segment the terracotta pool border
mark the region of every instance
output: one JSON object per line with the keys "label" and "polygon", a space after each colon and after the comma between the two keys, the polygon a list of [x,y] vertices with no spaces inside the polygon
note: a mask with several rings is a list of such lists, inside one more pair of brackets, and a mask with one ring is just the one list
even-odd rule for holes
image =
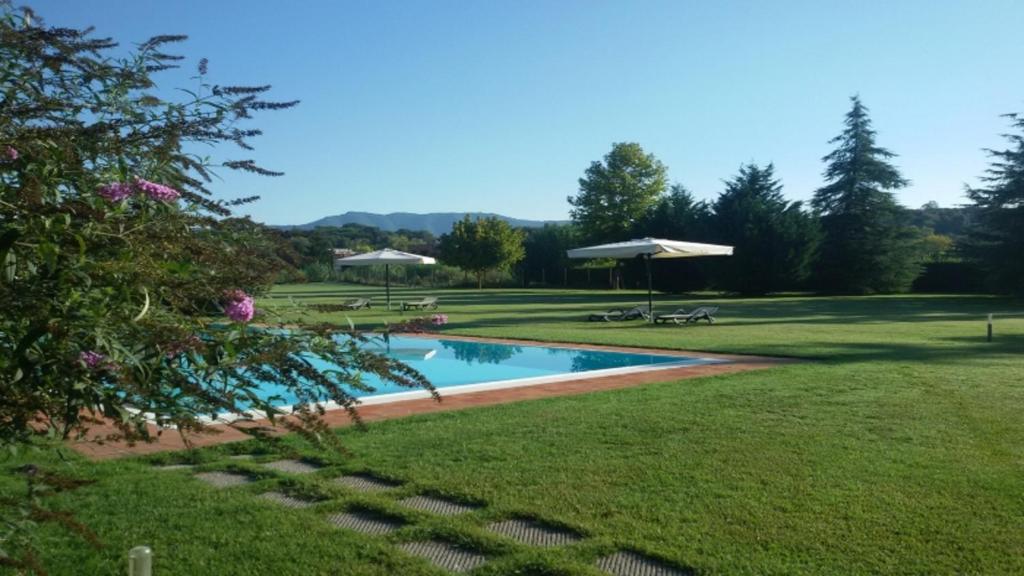
{"label": "terracotta pool border", "polygon": [[[358,410],[365,423],[433,412],[441,412],[545,398],[583,394],[686,379],[764,369],[798,361],[787,358],[713,353],[668,349],[480,337],[432,333],[428,334],[401,334],[406,337],[437,338],[466,341],[554,347],[706,358],[725,362],[670,367],[625,374],[606,375],[464,393],[442,396],[441,403],[428,398],[408,399],[360,406]],[[157,442],[131,445],[121,442],[76,441],[72,443],[73,448],[90,459],[101,460],[186,449],[186,442],[174,430],[165,430]],[[227,425],[214,425],[219,433],[189,436],[191,446],[200,447],[246,440],[249,436]],[[323,419],[333,428],[353,425],[345,409],[329,410]],[[93,426],[88,437],[104,436],[103,426]],[[269,424],[266,420],[256,420],[248,426],[265,426]],[[287,430],[277,429],[277,433],[284,434]]]}

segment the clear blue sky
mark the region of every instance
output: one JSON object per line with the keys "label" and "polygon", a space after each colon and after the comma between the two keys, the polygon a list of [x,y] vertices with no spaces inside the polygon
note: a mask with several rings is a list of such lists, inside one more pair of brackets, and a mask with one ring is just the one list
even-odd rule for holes
{"label": "clear blue sky", "polygon": [[700,197],[713,198],[742,162],[774,162],[790,197],[806,200],[821,183],[821,159],[839,129],[851,94],[859,93],[871,110],[881,144],[900,154],[896,162],[914,185],[898,194],[904,205],[963,203],[963,184],[974,183],[987,162],[981,148],[999,146],[1006,123],[998,114],[1024,110],[1024,2],[1019,0],[781,1],[684,2],[624,1],[292,1],[27,0],[51,25],[96,26],[97,32],[133,43],[161,33],[186,33],[192,38],[178,51],[194,59],[209,57],[211,81],[222,84],[271,83],[278,98],[303,100],[299,109],[264,115],[258,124],[267,134],[256,141],[256,160],[288,174],[278,179],[231,175],[215,187],[224,198],[257,193],[264,198],[248,210],[256,219],[275,224],[300,223],[343,211],[491,211],[524,218],[565,219],[578,176],[617,141],[636,141],[668,165],[671,179],[685,184]]}

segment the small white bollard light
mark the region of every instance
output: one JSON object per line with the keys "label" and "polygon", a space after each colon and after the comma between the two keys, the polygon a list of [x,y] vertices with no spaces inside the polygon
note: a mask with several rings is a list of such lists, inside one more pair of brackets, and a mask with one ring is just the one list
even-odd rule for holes
{"label": "small white bollard light", "polygon": [[129,576],[152,576],[152,550],[147,546],[139,546],[132,548],[129,552],[128,572]]}

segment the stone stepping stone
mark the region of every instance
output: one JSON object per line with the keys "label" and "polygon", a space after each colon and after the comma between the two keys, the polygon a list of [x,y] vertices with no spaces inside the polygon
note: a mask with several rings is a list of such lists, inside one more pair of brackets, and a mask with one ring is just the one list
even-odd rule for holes
{"label": "stone stepping stone", "polygon": [[370,492],[381,491],[391,489],[399,486],[402,484],[382,479],[368,474],[354,474],[352,475],[346,475],[336,478],[334,481],[353,489],[361,491]]}
{"label": "stone stepping stone", "polygon": [[481,554],[458,548],[448,543],[434,540],[400,543],[399,548],[408,553],[425,559],[439,567],[454,572],[463,572],[471,570],[485,563],[487,559]]}
{"label": "stone stepping stone", "polygon": [[348,512],[344,513],[338,513],[328,516],[327,520],[336,526],[363,533],[375,535],[386,534],[400,528],[403,524],[401,521],[366,512]]}
{"label": "stone stepping stone", "polygon": [[186,464],[173,464],[169,465],[163,465],[154,467],[158,470],[163,471],[170,471],[185,470],[194,468],[194,465]]}
{"label": "stone stepping stone", "polygon": [[254,454],[235,454],[229,456],[229,459],[236,460],[250,460],[254,458]]}
{"label": "stone stepping stone", "polygon": [[275,502],[289,508],[306,508],[312,506],[315,502],[308,500],[297,498],[281,492],[273,491],[261,493],[258,497]]}
{"label": "stone stepping stone", "polygon": [[421,495],[417,495],[397,501],[404,506],[440,515],[449,516],[453,516],[478,510],[480,506],[466,504],[455,501],[437,497]]}
{"label": "stone stepping stone", "polygon": [[204,472],[196,474],[194,477],[200,480],[208,483],[218,488],[224,488],[247,484],[254,480],[249,476],[244,474],[228,472],[221,472],[215,471],[213,472]]}
{"label": "stone stepping stone", "polygon": [[574,543],[582,539],[582,535],[569,530],[548,525],[537,521],[524,519],[513,519],[494,523],[487,526],[488,530],[508,537],[525,544],[540,546],[557,546]]}
{"label": "stone stepping stone", "polygon": [[597,562],[597,567],[605,572],[614,576],[693,576],[696,572],[670,567],[655,559],[633,552],[620,551],[614,554],[600,558]]}
{"label": "stone stepping stone", "polygon": [[315,472],[321,468],[320,466],[306,461],[290,459],[283,459],[262,464],[263,467],[280,472],[295,474],[306,474]]}

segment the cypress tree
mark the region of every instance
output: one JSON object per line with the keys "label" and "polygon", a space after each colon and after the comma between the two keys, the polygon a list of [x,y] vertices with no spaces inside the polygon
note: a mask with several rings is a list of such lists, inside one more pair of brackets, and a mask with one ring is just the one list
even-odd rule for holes
{"label": "cypress tree", "polygon": [[822,159],[827,164],[824,174],[827,184],[815,192],[812,204],[820,216],[824,233],[815,279],[820,288],[830,292],[853,293],[894,292],[907,290],[920,271],[916,229],[906,225],[905,211],[894,199],[893,192],[909,184],[889,161],[895,154],[877,145],[867,109],[857,96],[852,96],[852,109],[846,114],[844,132],[831,140],[838,147]]}
{"label": "cypress tree", "polygon": [[1003,135],[1012,145],[1004,150],[986,150],[993,160],[982,179],[988,187],[968,189],[968,196],[977,208],[977,222],[970,229],[965,251],[982,266],[992,287],[1001,292],[1024,293],[1024,206],[1024,116],[1017,114],[1007,114],[1013,127],[1021,132]]}
{"label": "cypress tree", "polygon": [[734,255],[717,263],[717,283],[720,288],[745,294],[761,294],[796,288],[806,279],[816,249],[818,234],[815,220],[803,211],[799,202],[789,202],[782,196],[782,185],[775,177],[773,164],[762,167],[752,164],[740,167],[739,173],[731,180],[726,182],[726,189],[713,204],[714,237],[719,242],[735,246]]}

